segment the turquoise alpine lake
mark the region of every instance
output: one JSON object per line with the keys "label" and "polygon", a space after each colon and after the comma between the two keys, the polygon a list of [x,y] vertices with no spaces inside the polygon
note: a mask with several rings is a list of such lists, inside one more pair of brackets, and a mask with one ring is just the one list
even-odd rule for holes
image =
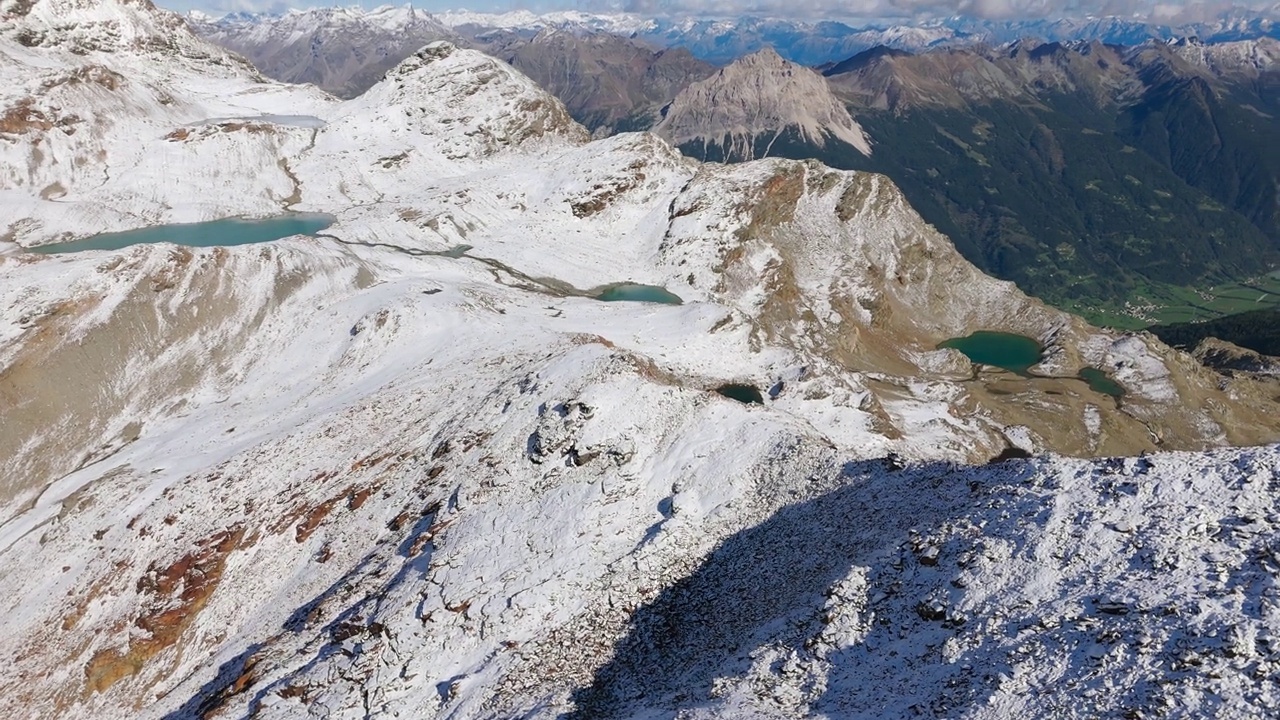
{"label": "turquoise alpine lake", "polygon": [[661,287],[629,283],[619,283],[605,287],[595,295],[595,299],[608,302],[623,301],[644,302],[677,305],[682,304],[681,298]]}
{"label": "turquoise alpine lake", "polygon": [[979,331],[965,337],[949,339],[940,344],[938,348],[949,348],[958,350],[968,357],[974,363],[998,367],[1023,376],[1029,376],[1029,368],[1042,361],[1043,347],[1035,340],[1025,336],[1002,332],[986,331]]}
{"label": "turquoise alpine lake", "polygon": [[1085,367],[1079,373],[1080,379],[1085,381],[1091,389],[1097,392],[1118,398],[1124,395],[1125,391],[1123,387],[1100,369],[1092,367]]}
{"label": "turquoise alpine lake", "polygon": [[318,213],[293,213],[264,219],[226,219],[196,223],[157,226],[122,232],[106,233],[70,242],[31,247],[28,251],[43,254],[71,253],[94,250],[118,250],[135,245],[167,242],[192,247],[235,246],[262,243],[297,235],[312,236],[332,225],[337,220],[334,216]]}

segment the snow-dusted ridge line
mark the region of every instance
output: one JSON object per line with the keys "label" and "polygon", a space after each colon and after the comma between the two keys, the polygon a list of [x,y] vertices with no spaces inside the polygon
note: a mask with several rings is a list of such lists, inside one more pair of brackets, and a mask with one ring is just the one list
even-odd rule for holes
{"label": "snow-dusted ridge line", "polygon": [[[952,716],[1091,716],[1128,710],[1269,715],[1280,633],[1273,602],[1280,452],[1274,446],[1112,460],[1065,459],[1046,450],[1105,455],[1174,446],[1196,448],[1277,438],[1268,386],[1217,376],[1146,336],[1101,332],[980,274],[914,212],[887,178],[777,159],[732,166],[695,164],[653,134],[625,134],[592,143],[559,103],[500,61],[444,43],[423,48],[363,97],[341,103],[312,89],[265,81],[186,34],[167,44],[23,45],[24,20],[0,36],[1,155],[6,246],[111,228],[295,208],[334,213],[333,237],[423,251],[417,255],[311,237],[220,249],[157,245],[64,256],[0,254],[0,400],[0,471],[0,615],[0,716],[127,718],[390,716],[456,718],[670,715],[737,717],[852,716],[914,705]],[[1122,407],[1073,380],[1021,380],[974,369],[937,341],[983,327],[1033,334],[1052,348],[1042,370],[1067,377],[1086,364],[1108,368],[1129,392]],[[686,304],[607,303],[530,291],[521,275],[588,288],[626,279],[670,288]],[[253,122],[198,126],[200,119],[289,114],[323,118],[321,129]],[[743,405],[713,392],[728,381],[762,389],[764,405]],[[426,254],[463,244],[518,271]],[[1013,442],[1042,458],[976,466]],[[77,37],[111,38],[71,3],[37,0],[87,21]],[[121,20],[154,10],[107,0]],[[664,621],[677,630],[666,644],[646,642]],[[1136,690],[1108,691],[1108,677]]]}

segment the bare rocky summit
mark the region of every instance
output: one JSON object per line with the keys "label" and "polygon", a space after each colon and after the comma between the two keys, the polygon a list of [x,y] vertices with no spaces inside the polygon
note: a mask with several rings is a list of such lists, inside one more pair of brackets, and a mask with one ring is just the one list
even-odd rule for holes
{"label": "bare rocky summit", "polygon": [[786,61],[771,49],[764,49],[735,61],[709,78],[692,84],[674,98],[654,131],[678,146],[697,141],[707,145],[720,145],[726,154],[743,160],[757,156],[754,149],[758,136],[777,136],[788,130],[795,130],[802,139],[820,148],[830,140],[840,141],[868,155],[871,151],[870,141],[845,107],[832,93],[824,78],[812,70]]}

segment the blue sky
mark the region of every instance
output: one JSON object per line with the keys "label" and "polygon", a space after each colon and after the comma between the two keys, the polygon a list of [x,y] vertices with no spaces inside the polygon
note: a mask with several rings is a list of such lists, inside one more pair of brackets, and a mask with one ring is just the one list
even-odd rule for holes
{"label": "blue sky", "polygon": [[[918,18],[963,15],[996,19],[1098,15],[1121,15],[1165,22],[1192,21],[1211,17],[1234,6],[1272,9],[1268,14],[1280,14],[1280,3],[1275,0],[814,0],[537,0],[523,2],[508,0],[416,0],[411,4],[430,12],[462,8],[493,12],[523,9],[538,11],[569,9],[592,11],[624,10],[649,15],[696,15],[719,16],[750,14],[812,18]],[[343,0],[326,2],[313,0],[156,0],[157,4],[179,11],[198,9],[216,13],[239,11],[278,11],[288,8],[338,5],[372,7],[384,4],[405,4],[401,2]]]}

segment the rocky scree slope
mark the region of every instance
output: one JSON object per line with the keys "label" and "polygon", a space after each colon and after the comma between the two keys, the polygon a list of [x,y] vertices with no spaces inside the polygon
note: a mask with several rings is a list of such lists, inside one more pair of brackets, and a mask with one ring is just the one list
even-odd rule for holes
{"label": "rocky scree slope", "polygon": [[[0,709],[5,716],[185,717],[403,714],[464,717],[630,714],[858,712],[864,678],[910,678],[885,658],[924,658],[919,683],[896,685],[887,701],[953,708],[1016,707],[1027,686],[1053,684],[1064,708],[1150,708],[1212,686],[1188,708],[1266,712],[1258,678],[1273,672],[1275,626],[1268,586],[1277,458],[1273,449],[1158,455],[1144,461],[1039,460],[984,468],[956,464],[992,456],[1011,443],[1085,454],[1275,438],[1258,386],[1246,378],[1222,380],[1148,337],[1101,332],[983,276],[918,217],[887,178],[779,160],[730,166],[696,165],[648,133],[590,142],[562,105],[501,61],[439,43],[410,58],[359,100],[315,105],[322,123],[276,157],[297,181],[292,207],[336,213],[327,236],[228,248],[149,246],[65,256],[22,254],[70,212],[97,213],[109,190],[144,224],[171,211],[153,179],[127,173],[134,156],[111,152],[86,162],[115,180],[83,197],[43,198],[32,184],[11,191],[29,215],[0,257],[0,383],[6,486],[0,526],[0,574],[6,586]],[[1032,333],[1050,347],[1040,380],[979,371],[937,341],[982,327]],[[229,215],[260,165],[167,135],[198,127],[148,114],[142,150],[226,171],[203,201]],[[253,96],[258,112],[277,118],[312,92],[195,69],[156,86],[182,104]],[[68,56],[5,41],[0,51],[29,63],[22,73],[94,63],[157,74],[146,54]],[[681,306],[596,302],[592,290],[623,280],[666,286],[686,300]],[[1107,368],[1131,392],[1120,405],[1070,377],[1085,363]],[[744,405],[709,391],[730,380],[769,389],[764,405]],[[1151,693],[1109,694],[1099,667]],[[708,637],[680,619],[736,616]],[[1163,619],[1146,634],[1121,619],[1126,614]],[[69,389],[66,361],[94,368]],[[1241,640],[1208,640],[1229,622],[1242,628]],[[637,679],[652,653],[670,670]],[[876,459],[893,451],[912,463],[908,471]],[[1155,569],[1151,581],[1132,582],[1135,562]],[[870,610],[891,632],[861,630]],[[290,126],[259,118],[265,133],[292,133]],[[665,622],[670,646],[646,641]],[[431,255],[466,243],[466,258]],[[252,136],[218,131],[236,149]],[[1171,660],[1190,669],[1166,682]]]}

